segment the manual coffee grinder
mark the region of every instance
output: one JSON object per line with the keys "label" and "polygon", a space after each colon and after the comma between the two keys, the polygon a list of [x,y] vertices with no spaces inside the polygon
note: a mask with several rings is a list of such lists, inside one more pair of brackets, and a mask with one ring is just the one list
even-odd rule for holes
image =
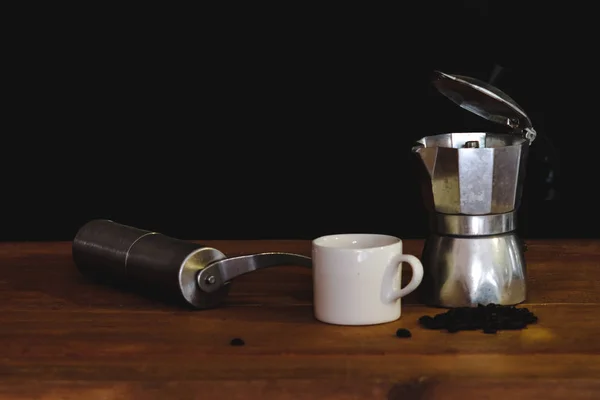
{"label": "manual coffee grinder", "polygon": [[423,176],[421,180],[425,205],[430,214],[431,231],[425,242],[422,257],[425,274],[420,290],[423,302],[431,306],[448,307],[471,307],[490,304],[511,305],[523,302],[526,297],[526,267],[523,242],[516,234],[516,213],[520,203],[528,150],[536,135],[529,118],[517,103],[497,88],[473,78],[436,72],[433,84],[445,96],[460,106],[488,120],[505,126],[507,133],[490,133],[482,132],[438,134],[421,138],[412,150],[421,160]]}

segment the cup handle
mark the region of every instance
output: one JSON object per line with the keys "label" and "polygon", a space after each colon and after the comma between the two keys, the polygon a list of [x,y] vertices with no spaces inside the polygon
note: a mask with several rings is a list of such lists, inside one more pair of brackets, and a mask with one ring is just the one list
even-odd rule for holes
{"label": "cup handle", "polygon": [[[396,301],[414,291],[420,284],[423,278],[424,272],[422,264],[418,258],[412,255],[404,254],[399,254],[391,260],[390,264],[386,270],[385,278],[386,282],[385,284],[388,289],[385,295],[385,299],[390,303]],[[404,262],[409,264],[412,269],[412,277],[409,283],[404,288],[398,289],[393,289],[391,286],[394,281],[395,276],[401,268]]]}

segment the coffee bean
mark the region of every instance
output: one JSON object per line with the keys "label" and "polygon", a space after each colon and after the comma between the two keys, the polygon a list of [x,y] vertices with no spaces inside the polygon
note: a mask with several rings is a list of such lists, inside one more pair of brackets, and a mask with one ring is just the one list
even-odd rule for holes
{"label": "coffee bean", "polygon": [[401,328],[396,331],[396,336],[400,338],[409,338],[413,335],[411,333],[408,329],[402,328]]}
{"label": "coffee bean", "polygon": [[537,316],[536,316],[532,314],[530,315],[525,316],[524,321],[525,322],[528,324],[532,324],[537,322],[538,320]]}
{"label": "coffee bean", "polygon": [[433,327],[434,323],[434,318],[426,315],[419,318],[419,322],[423,327],[431,329]]}
{"label": "coffee bean", "polygon": [[524,329],[526,326],[528,324],[523,321],[508,321],[502,328],[502,329],[511,330],[517,330]]}
{"label": "coffee bean", "polygon": [[491,303],[485,306],[480,304],[476,307],[462,307],[454,308],[434,316],[422,316],[419,320],[420,325],[427,329],[442,329],[452,333],[467,330],[481,330],[485,333],[493,334],[500,330],[512,330],[523,329],[528,325],[537,322],[538,318],[526,308],[518,308],[515,306],[504,306]]}
{"label": "coffee bean", "polygon": [[230,345],[233,346],[244,346],[245,344],[244,340],[243,340],[240,338],[235,338],[231,340]]}

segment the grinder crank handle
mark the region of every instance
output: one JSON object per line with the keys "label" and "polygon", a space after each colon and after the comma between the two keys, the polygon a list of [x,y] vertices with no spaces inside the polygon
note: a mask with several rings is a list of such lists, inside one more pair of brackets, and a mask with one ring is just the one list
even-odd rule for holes
{"label": "grinder crank handle", "polygon": [[212,263],[199,272],[197,280],[200,287],[204,292],[211,293],[219,289],[225,284],[234,278],[243,274],[260,269],[276,266],[285,265],[295,265],[308,267],[312,267],[312,258],[296,254],[277,252],[271,252],[269,253],[264,253],[240,256],[212,262]]}
{"label": "grinder crank handle", "polygon": [[82,274],[107,284],[132,287],[143,291],[154,297],[160,296],[165,299],[182,301],[198,309],[213,308],[219,306],[224,300],[229,290],[231,280],[240,275],[259,269],[280,265],[312,266],[311,258],[296,254],[275,252],[254,254],[228,258],[217,249],[199,244],[170,237],[157,233],[119,224],[109,220],[93,220],[84,225],[78,232],[73,241],[72,251],[74,263]]}

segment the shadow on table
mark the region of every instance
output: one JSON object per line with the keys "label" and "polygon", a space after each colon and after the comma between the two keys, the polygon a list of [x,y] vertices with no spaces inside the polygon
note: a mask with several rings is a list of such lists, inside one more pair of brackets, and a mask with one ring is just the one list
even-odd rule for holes
{"label": "shadow on table", "polygon": [[[16,254],[5,261],[12,263],[2,270],[3,275],[0,279],[0,287],[4,286],[5,290],[0,290],[0,298],[4,307],[12,309],[58,309],[87,310],[94,309],[107,311],[146,310],[195,311],[184,303],[143,291],[101,284],[90,280],[81,275],[73,263],[70,252],[70,247],[60,247],[47,252],[43,251],[25,255]],[[275,268],[257,271],[238,277],[232,282],[230,292],[221,307],[238,307],[242,308],[259,307],[273,308],[274,312],[283,311],[290,307],[312,307],[312,276],[311,271],[301,267],[283,266]],[[415,292],[403,299],[403,304],[417,303]],[[403,274],[403,282],[409,282],[410,270],[407,274]]]}
{"label": "shadow on table", "polygon": [[166,309],[178,307],[174,309],[186,309],[174,302],[170,302],[165,299],[154,299],[141,292],[133,292],[122,287],[113,287],[93,282],[81,275],[75,266],[71,258],[70,251],[63,254],[52,254],[52,256],[42,253],[23,256],[15,255],[14,259],[8,261],[13,263],[3,269],[3,275],[0,280],[0,284],[9,289],[0,291],[4,306],[12,309],[43,308],[56,310],[61,309],[96,309],[121,311],[129,309],[134,310]]}

